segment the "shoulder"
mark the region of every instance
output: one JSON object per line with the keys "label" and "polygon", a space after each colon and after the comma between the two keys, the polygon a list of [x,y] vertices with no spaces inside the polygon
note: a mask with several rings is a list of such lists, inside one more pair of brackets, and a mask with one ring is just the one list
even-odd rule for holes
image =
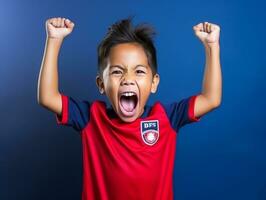
{"label": "shoulder", "polygon": [[99,108],[104,107],[104,102],[98,101],[93,101],[91,102],[87,100],[80,100],[79,98],[71,96],[66,95],[62,93],[61,92],[62,106],[62,112],[61,116],[60,116],[56,114],[56,118],[57,124],[67,125],[68,126],[72,126],[75,130],[80,131],[89,123],[91,116],[91,111],[95,106],[96,110],[99,106]]}
{"label": "shoulder", "polygon": [[194,108],[196,95],[190,95],[192,96],[185,97],[170,103],[163,103],[159,101],[154,104],[154,109],[162,112],[162,110],[164,111],[165,115],[169,120],[172,126],[176,131],[183,126],[190,123],[200,121],[200,118],[196,118],[194,115]]}

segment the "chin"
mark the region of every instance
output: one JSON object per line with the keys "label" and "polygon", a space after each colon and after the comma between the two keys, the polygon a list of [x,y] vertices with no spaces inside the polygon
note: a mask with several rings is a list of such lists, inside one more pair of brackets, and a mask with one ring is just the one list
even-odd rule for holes
{"label": "chin", "polygon": [[138,117],[125,117],[119,116],[120,119],[125,122],[128,123],[135,121]]}

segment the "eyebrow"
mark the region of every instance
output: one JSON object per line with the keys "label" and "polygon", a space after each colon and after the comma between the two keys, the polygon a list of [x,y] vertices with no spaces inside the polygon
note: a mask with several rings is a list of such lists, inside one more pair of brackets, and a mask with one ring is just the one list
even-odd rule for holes
{"label": "eyebrow", "polygon": [[123,69],[123,67],[119,65],[112,65],[111,64],[110,69],[113,68],[117,67],[118,68]]}
{"label": "eyebrow", "polygon": [[140,65],[136,65],[135,68],[140,67],[138,66],[142,67],[149,68],[145,65],[138,64]]}
{"label": "eyebrow", "polygon": [[[110,69],[113,68],[117,67],[121,69],[123,69],[125,68],[119,65],[112,65],[111,64]],[[139,64],[135,66],[134,69],[138,67],[142,67],[149,68],[145,65]]]}

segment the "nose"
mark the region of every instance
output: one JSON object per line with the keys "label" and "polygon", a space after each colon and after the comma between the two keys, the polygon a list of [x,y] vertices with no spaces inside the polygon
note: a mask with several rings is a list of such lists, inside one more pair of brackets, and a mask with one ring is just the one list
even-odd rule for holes
{"label": "nose", "polygon": [[123,79],[121,83],[123,85],[134,85],[135,84],[135,80],[134,75],[129,74],[131,73],[126,73],[123,78]]}

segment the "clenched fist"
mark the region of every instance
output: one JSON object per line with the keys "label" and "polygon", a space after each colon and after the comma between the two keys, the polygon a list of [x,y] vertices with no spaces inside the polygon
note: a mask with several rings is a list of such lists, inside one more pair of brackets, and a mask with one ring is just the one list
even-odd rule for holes
{"label": "clenched fist", "polygon": [[220,31],[220,27],[218,25],[207,22],[203,22],[205,23],[200,23],[194,26],[193,27],[194,32],[195,34],[200,40],[205,45],[210,46],[213,44],[218,44],[219,42]]}
{"label": "clenched fist", "polygon": [[74,23],[70,21],[71,20],[64,18],[59,17],[55,18],[51,18],[47,20],[46,21],[45,26],[46,24],[46,31],[47,37],[51,38],[62,39],[66,36],[70,34],[72,31],[74,27]]}

